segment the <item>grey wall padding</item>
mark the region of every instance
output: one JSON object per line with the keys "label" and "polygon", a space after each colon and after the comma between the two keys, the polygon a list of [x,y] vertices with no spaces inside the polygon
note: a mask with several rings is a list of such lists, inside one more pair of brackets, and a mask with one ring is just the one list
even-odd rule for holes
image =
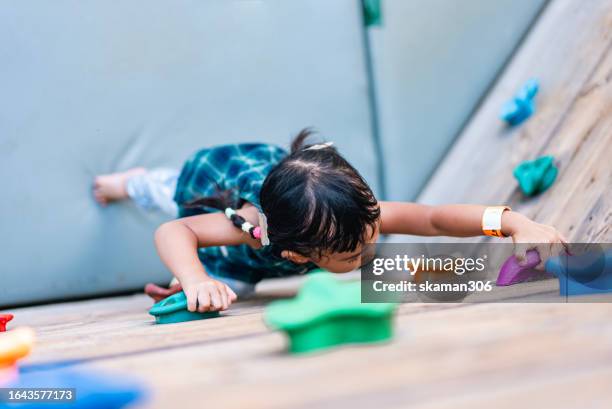
{"label": "grey wall padding", "polygon": [[370,37],[378,104],[378,115],[388,198],[394,200],[413,200],[439,163],[460,130],[547,0],[409,0],[382,0],[382,27],[371,27]]}
{"label": "grey wall padding", "polygon": [[382,140],[387,193],[391,199],[410,200],[418,193],[546,0],[383,0],[383,26],[369,28],[380,135],[372,135],[372,108],[365,56],[360,0],[138,0],[124,1],[28,0],[2,3],[0,10],[0,173],[2,177],[0,209],[1,306],[135,289],[150,281],[162,282],[170,277],[154,251],[153,232],[164,216],[144,213],[128,203],[101,208],[93,201],[90,188],[94,176],[138,166],[180,166],[187,156],[200,147],[239,141],[265,141],[285,144],[301,127],[314,125],[356,165],[376,191],[380,191],[377,170],[381,164],[373,151],[376,137]]}
{"label": "grey wall padding", "polygon": [[0,208],[1,306],[138,288],[146,282],[170,279],[153,250],[153,233],[163,216],[143,213],[129,204],[100,208],[91,198],[90,187],[94,175],[137,166],[179,166],[190,153],[203,146],[238,141],[264,141],[284,143],[303,126],[314,125],[343,151],[373,185],[377,179],[373,153],[359,2],[352,0],[285,0],[67,1],[26,1],[4,2],[0,10],[0,172],[2,180]]}

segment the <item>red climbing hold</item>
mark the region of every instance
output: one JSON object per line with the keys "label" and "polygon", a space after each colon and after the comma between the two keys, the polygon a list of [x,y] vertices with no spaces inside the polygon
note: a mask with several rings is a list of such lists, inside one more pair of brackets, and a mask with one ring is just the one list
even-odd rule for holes
{"label": "red climbing hold", "polygon": [[7,323],[13,319],[15,317],[11,314],[0,314],[0,332],[5,332]]}

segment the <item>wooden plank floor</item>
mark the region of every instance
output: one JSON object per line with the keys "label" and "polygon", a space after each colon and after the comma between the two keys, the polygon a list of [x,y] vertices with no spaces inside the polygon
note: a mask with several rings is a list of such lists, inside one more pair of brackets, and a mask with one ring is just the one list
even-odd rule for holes
{"label": "wooden plank floor", "polygon": [[[262,320],[263,307],[269,300],[293,294],[301,280],[279,280],[265,284],[255,299],[238,303],[220,319],[169,325],[154,325],[147,311],[151,303],[144,295],[138,295],[26,308],[11,311],[17,316],[13,324],[33,326],[38,333],[38,343],[33,353],[24,364],[30,370],[43,370],[53,363],[63,362],[77,368],[94,368],[136,377],[148,385],[153,394],[145,408],[192,407],[255,408],[382,407],[413,408],[548,407],[563,408],[584,407],[603,408],[612,406],[612,391],[609,387],[612,371],[612,303],[587,303],[403,304],[398,312],[395,323],[396,335],[392,342],[374,346],[347,347],[325,353],[296,357],[285,354],[285,337],[267,329]],[[559,294],[557,280],[544,280],[496,290],[499,297],[518,301],[535,293]]]}

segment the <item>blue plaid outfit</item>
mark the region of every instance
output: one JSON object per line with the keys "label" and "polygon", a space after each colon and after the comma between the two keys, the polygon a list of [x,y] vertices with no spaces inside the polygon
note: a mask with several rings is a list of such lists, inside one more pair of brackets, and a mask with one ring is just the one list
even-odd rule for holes
{"label": "blue plaid outfit", "polygon": [[[206,213],[218,212],[221,210],[210,208],[202,209],[184,208],[185,204],[197,198],[213,196],[220,190],[232,190],[239,198],[252,204],[261,212],[259,194],[263,183],[267,175],[288,153],[281,148],[273,145],[257,143],[231,144],[202,149],[190,157],[183,166],[178,179],[174,200],[178,206],[178,216],[183,217]],[[279,277],[302,274],[316,267],[313,263],[300,265],[284,259],[275,254],[271,245],[256,250],[247,245],[210,247],[199,249],[199,257],[208,272],[217,276],[230,278],[254,284],[265,278]]]}

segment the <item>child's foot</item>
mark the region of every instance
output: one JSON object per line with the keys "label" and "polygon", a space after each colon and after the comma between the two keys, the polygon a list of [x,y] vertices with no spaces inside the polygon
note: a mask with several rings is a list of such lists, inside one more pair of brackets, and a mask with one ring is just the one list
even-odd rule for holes
{"label": "child's foot", "polygon": [[126,189],[126,183],[129,178],[136,175],[147,172],[145,168],[140,167],[130,169],[124,172],[120,172],[98,176],[94,179],[93,192],[95,200],[103,206],[113,201],[123,200],[129,198]]}
{"label": "child's foot", "polygon": [[176,293],[182,290],[182,286],[178,282],[174,284],[172,282],[169,288],[164,288],[159,286],[155,284],[150,283],[145,286],[144,292],[152,298],[156,302],[168,297],[171,295]]}

